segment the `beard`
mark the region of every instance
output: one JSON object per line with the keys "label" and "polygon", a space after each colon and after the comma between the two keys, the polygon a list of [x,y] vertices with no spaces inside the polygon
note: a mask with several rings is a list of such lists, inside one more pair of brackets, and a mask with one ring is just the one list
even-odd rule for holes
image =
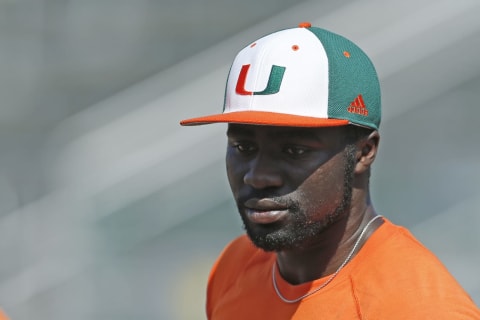
{"label": "beard", "polygon": [[[305,211],[300,204],[296,197],[289,195],[272,198],[276,202],[284,204],[289,208],[289,215],[291,218],[288,224],[283,224],[280,222],[264,225],[252,225],[248,220],[244,214],[240,214],[247,234],[255,246],[269,252],[275,252],[303,247],[314,241],[322,232],[339,220],[349,209],[351,204],[355,162],[355,145],[347,145],[345,152],[345,164],[343,186],[343,193],[340,203],[331,211],[326,214],[322,219],[312,222]],[[240,213],[243,211],[239,208]]]}

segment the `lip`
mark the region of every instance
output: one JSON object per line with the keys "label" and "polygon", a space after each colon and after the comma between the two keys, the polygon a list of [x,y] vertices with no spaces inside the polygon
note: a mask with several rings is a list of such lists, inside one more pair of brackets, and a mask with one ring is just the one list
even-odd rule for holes
{"label": "lip", "polygon": [[248,200],[244,203],[246,216],[251,222],[259,224],[268,224],[276,222],[280,220],[285,217],[288,213],[288,207],[270,199],[261,199],[253,198]]}

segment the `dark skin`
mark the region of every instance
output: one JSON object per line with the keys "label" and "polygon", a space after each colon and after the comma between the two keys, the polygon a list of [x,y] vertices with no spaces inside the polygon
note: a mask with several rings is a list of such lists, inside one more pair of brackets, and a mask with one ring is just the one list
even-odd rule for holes
{"label": "dark skin", "polygon": [[[293,284],[298,284],[317,279],[335,272],[351,251],[363,228],[376,214],[370,200],[368,187],[369,183],[370,168],[377,154],[379,135],[376,130],[352,139],[348,127],[308,128],[261,126],[237,124],[229,124],[226,163],[229,182],[247,233],[255,245],[267,251],[276,251],[278,268],[284,279]],[[360,245],[362,245],[372,232],[381,225],[382,219],[377,219],[369,228]]]}

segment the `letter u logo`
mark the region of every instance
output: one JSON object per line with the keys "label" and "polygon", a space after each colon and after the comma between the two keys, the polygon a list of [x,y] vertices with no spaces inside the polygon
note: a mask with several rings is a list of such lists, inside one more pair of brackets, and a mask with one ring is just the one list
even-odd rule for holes
{"label": "letter u logo", "polygon": [[245,85],[246,79],[250,66],[250,64],[246,65],[243,65],[240,72],[237,82],[236,89],[236,93],[240,95],[266,95],[275,94],[279,92],[284,73],[287,68],[279,66],[275,65],[272,65],[268,81],[266,88],[262,91],[257,91],[253,92],[245,90]]}

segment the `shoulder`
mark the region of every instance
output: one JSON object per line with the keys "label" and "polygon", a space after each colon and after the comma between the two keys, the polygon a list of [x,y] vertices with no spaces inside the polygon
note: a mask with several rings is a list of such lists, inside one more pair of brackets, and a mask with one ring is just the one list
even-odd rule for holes
{"label": "shoulder", "polygon": [[[394,275],[397,277],[405,277],[411,280],[418,280],[425,279],[426,273],[430,276],[437,276],[445,278],[449,280],[453,279],[446,268],[433,252],[426,247],[407,229],[403,227],[395,225],[387,220],[373,237],[371,243],[366,244],[366,250],[369,255],[376,257],[375,259],[370,259],[373,264],[367,265],[378,272],[382,270],[389,275]],[[416,279],[417,276],[421,276],[421,279]]]}
{"label": "shoulder", "polygon": [[4,312],[3,313],[2,309],[0,309],[0,320],[8,320],[8,318]]}
{"label": "shoulder", "polygon": [[261,262],[270,258],[272,254],[267,253],[260,249],[256,248],[246,235],[242,235],[230,242],[222,251],[212,267],[210,275],[210,282],[215,278],[222,277],[222,280],[227,280],[231,274],[238,274],[243,269],[248,268],[249,265]]}
{"label": "shoulder", "polygon": [[366,265],[375,269],[381,268],[390,273],[398,270],[403,274],[411,269],[415,272],[421,272],[424,268],[419,268],[420,264],[426,264],[431,266],[435,266],[435,270],[439,270],[446,271],[443,265],[434,254],[419,241],[415,237],[408,229],[396,225],[385,218],[385,222],[373,234],[359,253],[357,258],[362,262],[361,265]]}
{"label": "shoulder", "polygon": [[254,255],[258,253],[260,250],[254,246],[246,235],[242,235],[231,241],[222,251],[216,261],[214,268],[225,267],[233,268],[238,265],[238,261],[244,261],[250,258]]}
{"label": "shoulder", "polygon": [[247,236],[243,235],[230,242],[222,251],[212,267],[209,276],[207,288],[207,302],[206,307],[209,317],[213,310],[214,306],[233,290],[235,291],[238,283],[244,284],[257,281],[249,278],[256,277],[265,272],[266,268],[270,268],[273,255],[255,247]]}
{"label": "shoulder", "polygon": [[373,312],[385,312],[398,314],[410,319],[415,319],[421,315],[443,319],[449,314],[451,319],[476,319],[480,317],[480,312],[469,296],[435,255],[415,238],[407,229],[394,225],[387,220],[372,236],[358,255],[359,260],[355,269],[351,276],[351,286],[359,304],[359,308],[368,313]]}

